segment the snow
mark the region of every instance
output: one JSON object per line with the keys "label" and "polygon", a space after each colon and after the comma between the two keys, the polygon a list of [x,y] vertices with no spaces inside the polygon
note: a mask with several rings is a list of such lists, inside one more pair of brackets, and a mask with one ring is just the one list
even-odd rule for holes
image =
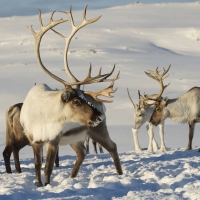
{"label": "snow", "polygon": [[[44,24],[49,22],[50,12],[56,10],[69,10],[69,6],[73,4],[73,14],[76,25],[81,21],[83,8],[88,4],[87,19],[102,15],[97,22],[84,28],[78,32],[71,43],[68,56],[70,69],[80,79],[85,78],[91,61],[93,68],[92,74],[96,74],[101,66],[103,73],[109,72],[116,63],[116,71],[121,70],[120,79],[115,82],[115,87],[118,87],[112,104],[106,104],[107,112],[107,123],[111,138],[117,145],[124,175],[119,176],[116,172],[111,157],[107,152],[97,155],[93,154],[87,155],[76,178],[69,178],[75,159],[75,152],[68,146],[60,147],[60,168],[54,168],[50,185],[40,188],[36,188],[33,182],[35,177],[33,155],[31,147],[26,147],[20,151],[20,159],[22,170],[22,174],[16,174],[12,158],[11,162],[13,174],[6,174],[2,155],[0,155],[0,199],[128,199],[200,199],[200,161],[198,149],[200,138],[198,133],[199,125],[196,125],[193,143],[193,151],[184,151],[188,141],[188,125],[175,124],[170,120],[166,120],[165,131],[165,143],[169,150],[165,153],[149,153],[145,150],[148,145],[148,138],[145,125],[139,131],[139,139],[141,146],[144,150],[139,154],[134,152],[134,144],[131,129],[133,121],[133,107],[128,97],[126,89],[128,87],[134,102],[138,101],[137,91],[152,94],[158,92],[158,84],[147,77],[144,72],[157,67],[166,68],[171,64],[170,75],[164,82],[170,83],[163,95],[174,98],[184,93],[192,87],[200,85],[199,73],[200,53],[200,1],[169,1],[149,0],[137,2],[133,1],[109,1],[101,0],[97,3],[93,1],[66,1],[60,0],[58,4],[53,1],[28,1],[22,0],[17,3],[13,0],[9,0],[0,2],[0,95],[0,151],[3,152],[5,145],[5,112],[10,106],[23,101],[31,87],[36,83],[46,83],[52,88],[62,88],[61,84],[48,77],[38,66],[35,53],[33,36],[26,27],[32,25],[35,31],[39,31],[39,25],[37,13],[37,8],[41,8]],[[48,32],[42,42],[41,51],[42,58],[48,69],[60,77],[69,80],[65,73],[61,70],[63,66],[63,57],[64,44],[63,40],[52,32]],[[67,23],[56,28],[67,36],[71,27]],[[108,84],[97,84],[86,88],[101,89]],[[54,18],[67,17],[62,14],[56,13]],[[156,139],[159,144],[159,137],[156,130]],[[42,179],[44,179],[43,164],[42,173]]]}
{"label": "snow", "polygon": [[[87,155],[77,177],[75,178],[68,178],[72,169],[75,158],[75,156],[60,156],[60,167],[53,170],[51,180],[51,184],[45,187],[37,188],[33,185],[34,175],[35,177],[33,159],[21,159],[21,164],[23,172],[20,174],[6,174],[3,161],[0,162],[0,195],[5,199],[88,199],[162,199],[199,199],[200,180],[199,182],[200,172],[199,153],[196,149],[189,151],[180,148],[170,149],[165,153],[150,153],[144,152],[140,154],[137,154],[132,151],[119,153],[124,175],[117,175],[110,155],[104,154],[94,155],[96,154]],[[43,164],[42,173],[42,178],[44,178],[43,170],[44,166]]]}

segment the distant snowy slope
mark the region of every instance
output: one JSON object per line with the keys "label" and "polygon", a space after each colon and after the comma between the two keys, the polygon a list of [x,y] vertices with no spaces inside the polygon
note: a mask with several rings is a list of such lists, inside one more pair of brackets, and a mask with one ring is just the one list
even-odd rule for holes
{"label": "distant snowy slope", "polygon": [[39,8],[43,10],[44,13],[52,12],[52,10],[62,10],[66,8],[70,7],[70,5],[73,5],[73,9],[78,10],[82,10],[85,5],[90,5],[91,10],[92,9],[99,9],[106,8],[128,4],[140,2],[141,3],[157,3],[182,2],[180,3],[187,2],[195,2],[195,0],[175,0],[177,1],[171,0],[142,0],[138,1],[130,0],[108,0],[110,1],[104,0],[100,0],[96,1],[90,0],[86,0],[82,1],[78,0],[56,0],[58,1],[51,0],[45,1],[47,0],[20,0],[20,3],[15,0],[1,0],[0,3],[0,17],[21,16],[27,16],[34,15],[36,10]]}

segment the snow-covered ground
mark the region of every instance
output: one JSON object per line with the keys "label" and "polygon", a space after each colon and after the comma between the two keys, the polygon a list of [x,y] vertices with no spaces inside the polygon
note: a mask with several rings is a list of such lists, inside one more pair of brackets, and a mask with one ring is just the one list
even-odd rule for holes
{"label": "snow-covered ground", "polygon": [[[171,83],[164,93],[171,99],[184,93],[193,86],[200,86],[200,1],[157,1],[153,0],[136,2],[136,1],[108,1],[100,0],[97,5],[92,1],[67,1],[69,5],[60,0],[60,4],[53,1],[27,1],[23,0],[18,3],[13,0],[0,1],[0,114],[0,152],[3,152],[5,145],[5,113],[8,108],[16,103],[23,101],[27,93],[35,83],[46,83],[52,88],[62,88],[62,85],[50,78],[41,70],[36,61],[33,36],[26,27],[32,25],[36,31],[39,27],[37,9],[41,7],[44,24],[49,23],[50,11],[59,10],[68,10],[71,3],[74,9],[73,14],[76,25],[81,21],[83,8],[88,3],[87,17],[92,18],[102,14],[101,20],[80,30],[72,41],[69,51],[69,64],[72,71],[80,80],[86,76],[90,61],[93,66],[93,73],[96,74],[101,65],[104,73],[110,71],[113,65],[116,64],[116,71],[121,70],[120,79],[116,81],[115,85],[118,89],[112,104],[106,104],[107,110],[107,124],[112,139],[117,145],[124,174],[120,176],[117,175],[110,155],[106,153],[101,155],[88,154],[76,179],[68,178],[75,159],[75,154],[69,146],[60,148],[60,167],[54,169],[51,180],[51,185],[41,188],[36,188],[33,183],[34,177],[34,171],[33,156],[31,147],[26,147],[20,151],[20,159],[23,173],[19,174],[6,174],[2,154],[0,154],[0,199],[162,199],[200,199],[200,161],[198,147],[200,140],[199,125],[196,126],[193,143],[194,151],[184,151],[188,141],[188,125],[178,125],[167,119],[165,127],[165,143],[169,150],[165,153],[148,153],[145,149],[149,143],[145,125],[139,130],[139,139],[144,151],[140,154],[135,153],[131,128],[133,120],[133,107],[128,98],[126,88],[128,87],[134,102],[138,101],[137,89],[148,94],[156,93],[159,89],[158,84],[147,77],[143,72],[157,67],[166,68],[171,64],[170,75],[164,82]],[[64,41],[51,31],[43,38],[41,54],[45,64],[52,72],[64,79],[68,79],[66,75],[61,69],[63,65],[62,53],[64,48]],[[66,23],[57,29],[67,36],[71,27]],[[99,89],[106,85],[99,84],[91,87]],[[67,16],[57,13],[55,19]],[[159,137],[156,130],[156,138],[159,144]],[[13,161],[12,168],[15,173]]]}
{"label": "snow-covered ground", "polygon": [[[85,199],[89,200],[128,199],[126,200],[145,199],[158,200],[162,199],[166,200],[171,199],[199,199],[200,180],[200,172],[199,153],[196,149],[185,152],[184,149],[177,148],[175,149],[170,149],[166,154],[160,153],[150,154],[145,151],[141,154],[137,154],[132,151],[119,153],[124,174],[120,176],[116,174],[111,157],[107,154],[96,155],[92,154],[87,156],[81,168],[77,178],[68,178],[74,164],[75,156],[64,156],[60,157],[60,167],[53,170],[51,180],[51,185],[45,186],[47,187],[36,188],[33,183],[34,177],[35,177],[33,159],[22,159],[21,164],[23,172],[20,174],[16,174],[6,175],[3,161],[0,161],[0,191],[1,199],[9,200],[12,199]],[[44,180],[44,174],[42,170],[42,177]]]}

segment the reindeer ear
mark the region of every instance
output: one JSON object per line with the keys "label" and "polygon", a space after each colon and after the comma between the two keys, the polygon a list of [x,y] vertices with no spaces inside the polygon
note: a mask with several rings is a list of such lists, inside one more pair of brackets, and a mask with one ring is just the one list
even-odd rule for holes
{"label": "reindeer ear", "polygon": [[62,101],[67,102],[69,101],[70,96],[71,96],[69,91],[65,90],[62,94],[61,96],[62,100]]}
{"label": "reindeer ear", "polygon": [[167,96],[163,99],[167,102],[168,101],[168,97]]}

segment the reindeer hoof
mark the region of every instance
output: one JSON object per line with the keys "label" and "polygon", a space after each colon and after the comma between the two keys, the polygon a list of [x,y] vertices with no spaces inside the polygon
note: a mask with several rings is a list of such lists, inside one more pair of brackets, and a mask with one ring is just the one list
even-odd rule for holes
{"label": "reindeer hoof", "polygon": [[43,184],[39,182],[35,182],[35,185],[38,187],[42,187],[43,185]]}
{"label": "reindeer hoof", "polygon": [[49,185],[49,183],[45,183],[45,186]]}
{"label": "reindeer hoof", "polygon": [[142,149],[138,149],[140,148],[136,149],[135,150],[136,153],[141,153],[142,151]]}

